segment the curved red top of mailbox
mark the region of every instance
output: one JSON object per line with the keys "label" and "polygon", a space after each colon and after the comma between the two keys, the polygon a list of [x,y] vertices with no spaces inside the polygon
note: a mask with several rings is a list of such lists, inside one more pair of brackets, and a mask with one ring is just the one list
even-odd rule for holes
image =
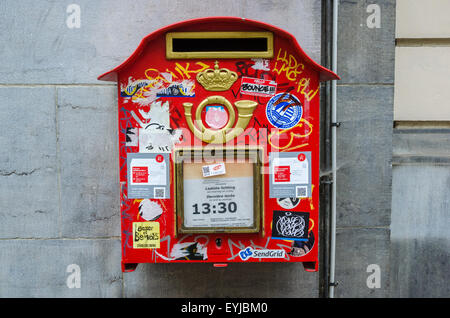
{"label": "curved red top of mailbox", "polygon": [[300,46],[294,36],[288,32],[272,25],[244,18],[232,17],[209,17],[203,18],[187,20],[182,22],[175,23],[162,28],[150,34],[143,38],[138,47],[128,59],[118,66],[111,70],[99,76],[97,79],[107,81],[117,81],[117,74],[123,69],[138,58],[145,48],[148,42],[168,32],[185,31],[211,31],[211,23],[214,23],[215,31],[224,31],[229,27],[242,29],[244,28],[254,32],[255,28],[271,31],[276,35],[287,38],[296,49],[300,55],[312,68],[319,73],[319,81],[336,80],[341,78],[330,70],[318,64],[309,57]]}

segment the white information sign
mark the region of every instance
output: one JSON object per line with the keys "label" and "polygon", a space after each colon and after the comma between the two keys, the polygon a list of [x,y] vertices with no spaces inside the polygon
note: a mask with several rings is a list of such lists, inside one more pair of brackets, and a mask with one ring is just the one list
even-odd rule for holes
{"label": "white information sign", "polygon": [[282,152],[280,153],[269,153],[269,159],[270,173],[269,178],[270,182],[269,187],[269,198],[302,198],[311,196],[311,152]]}
{"label": "white information sign", "polygon": [[234,227],[252,227],[254,223],[253,176],[253,165],[250,163],[242,163],[238,164],[226,164],[226,173],[218,176],[203,177],[202,172],[203,164],[185,164],[183,173],[184,177],[184,227],[188,228],[195,227],[211,228]]}

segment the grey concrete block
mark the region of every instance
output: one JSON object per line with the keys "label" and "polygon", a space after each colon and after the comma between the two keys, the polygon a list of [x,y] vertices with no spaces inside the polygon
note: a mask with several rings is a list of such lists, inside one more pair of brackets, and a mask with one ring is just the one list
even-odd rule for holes
{"label": "grey concrete block", "polygon": [[271,0],[248,0],[243,2],[243,17],[252,19],[274,25],[291,33],[297,40],[300,45],[311,58],[320,64],[321,34],[321,5],[320,1],[310,0],[304,0],[300,1],[296,0],[279,1]]}
{"label": "grey concrete block", "polygon": [[62,236],[67,237],[107,237],[120,235],[120,227],[118,153],[118,136],[117,93],[114,87],[98,87],[74,87],[58,88],[58,118],[61,176]]}
{"label": "grey concrete block", "polygon": [[57,237],[59,234],[59,199],[57,185],[57,178],[55,169],[51,168],[40,168],[22,175],[0,176],[0,238],[42,238]]}
{"label": "grey concrete block", "polygon": [[53,0],[44,0],[37,5],[31,0],[16,1],[8,0],[0,2],[0,12],[4,13],[0,22],[1,28],[9,31],[0,33],[0,58],[3,62],[0,67],[0,83],[100,83],[96,79],[99,75],[120,64],[134,52],[143,37],[163,26],[189,19],[210,16],[234,16],[254,18],[269,23],[277,24],[298,36],[303,47],[318,62],[320,55],[320,4],[314,0],[285,2],[265,1],[212,0],[206,4],[202,1],[171,1],[168,5],[156,0],[114,1],[102,0],[98,1],[80,0],[73,3],[80,5],[80,28],[69,28],[65,22],[71,14],[66,12],[68,5],[72,3]]}
{"label": "grey concrete block", "polygon": [[225,268],[214,268],[212,264],[140,264],[135,272],[124,273],[124,297],[176,297],[187,298],[192,297],[247,298],[259,298],[284,297],[288,298],[301,297],[318,297],[318,273],[305,272],[301,263],[282,264],[270,263],[232,264]]}
{"label": "grey concrete block", "polygon": [[0,115],[2,121],[0,139],[0,143],[2,150],[0,153],[0,168],[5,174],[9,171],[24,172],[43,167],[54,167],[56,160],[55,88],[51,87],[39,87],[24,86],[20,87],[0,87],[0,96],[1,100]]}
{"label": "grey concrete block", "polygon": [[[120,241],[115,239],[101,240],[58,240],[0,240],[0,258],[2,262],[0,269],[0,297],[4,298],[15,297],[122,297],[122,275],[120,265]],[[78,265],[80,270],[80,288],[68,288],[67,280],[74,274],[73,270],[68,272],[68,267],[71,263]]]}
{"label": "grey concrete block", "polygon": [[390,224],[391,194],[392,124],[392,110],[393,88],[388,86],[339,86],[338,91],[338,106],[337,117],[341,125],[337,130],[337,222],[338,226],[386,226]]}
{"label": "grey concrete block", "polygon": [[[358,1],[348,0],[339,2],[338,49],[338,68],[337,72],[342,79],[339,83],[394,83],[395,38],[395,0],[381,0],[376,2],[368,0]],[[380,11],[380,27],[368,28],[367,19],[371,22],[371,17],[374,13],[371,8],[367,13],[368,5],[379,5]]]}
{"label": "grey concrete block", "polygon": [[398,157],[410,157],[414,156],[429,157],[450,157],[450,129],[448,128],[443,129],[437,128],[433,129],[421,128],[417,129],[398,129],[394,130],[393,139],[393,156]]}
{"label": "grey concrete block", "polygon": [[8,238],[55,237],[58,233],[59,201],[56,162],[55,88],[43,87],[0,87],[0,98],[2,102],[0,109],[0,117],[2,121],[0,139],[1,150],[0,154],[0,238]]}
{"label": "grey concrete block", "polygon": [[393,187],[391,236],[392,246],[391,257],[392,297],[450,297],[450,288],[448,283],[450,276],[448,269],[450,265],[450,240],[449,223],[450,199],[449,195],[450,183],[450,170],[448,165],[441,166],[427,165],[402,165],[393,167]]}
{"label": "grey concrete block", "polygon": [[[335,277],[339,284],[335,289],[335,296],[339,298],[356,297],[356,298],[377,297],[384,298],[389,296],[390,281],[389,274],[389,229],[385,228],[368,228],[366,229],[348,228],[337,230],[336,243],[336,272]],[[368,273],[368,265],[375,264],[379,266],[380,274],[380,288],[369,288],[367,284],[367,279],[371,282],[374,272],[370,267]]]}

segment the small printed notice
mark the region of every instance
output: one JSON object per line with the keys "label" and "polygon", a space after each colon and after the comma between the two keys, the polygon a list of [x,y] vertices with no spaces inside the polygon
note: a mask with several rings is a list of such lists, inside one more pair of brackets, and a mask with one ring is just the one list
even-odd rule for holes
{"label": "small printed notice", "polygon": [[143,249],[141,248],[150,249],[155,249],[160,248],[160,227],[158,222],[133,222],[133,248],[138,249]]}
{"label": "small printed notice", "polygon": [[127,153],[128,191],[128,198],[139,199],[148,199],[152,198],[157,199],[162,199],[169,198],[170,191],[169,184],[169,154],[156,154],[150,153],[146,154],[140,153]]}
{"label": "small printed notice", "polygon": [[311,194],[311,152],[288,152],[278,153],[269,153],[270,171],[270,182],[269,189],[271,198],[294,198],[309,197]]}
{"label": "small printed notice", "polygon": [[202,169],[203,177],[207,177],[221,175],[225,174],[226,172],[224,163],[217,163],[219,164],[206,165],[202,167]]}

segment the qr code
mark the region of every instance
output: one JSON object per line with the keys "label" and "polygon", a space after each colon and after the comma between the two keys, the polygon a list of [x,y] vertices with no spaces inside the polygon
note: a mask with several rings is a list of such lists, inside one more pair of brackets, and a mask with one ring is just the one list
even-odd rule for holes
{"label": "qr code", "polygon": [[202,169],[204,178],[206,176],[208,176],[210,175],[210,171],[209,166],[203,166]]}
{"label": "qr code", "polygon": [[165,198],[165,188],[156,188],[155,186],[154,191],[154,198]]}
{"label": "qr code", "polygon": [[308,197],[308,195],[307,186],[297,186],[296,189],[296,197],[302,198],[307,197]]}

